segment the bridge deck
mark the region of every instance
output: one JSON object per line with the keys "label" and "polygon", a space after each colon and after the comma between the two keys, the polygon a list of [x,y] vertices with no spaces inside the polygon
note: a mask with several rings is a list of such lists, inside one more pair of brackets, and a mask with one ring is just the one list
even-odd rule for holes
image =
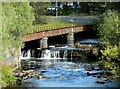
{"label": "bridge deck", "polygon": [[35,40],[40,39],[44,37],[48,37],[60,35],[65,34],[72,32],[77,33],[75,32],[80,32],[86,29],[82,26],[80,27],[76,27],[66,28],[58,29],[47,31],[43,31],[35,32],[31,34],[26,34],[28,35],[23,36],[23,42],[24,42]]}

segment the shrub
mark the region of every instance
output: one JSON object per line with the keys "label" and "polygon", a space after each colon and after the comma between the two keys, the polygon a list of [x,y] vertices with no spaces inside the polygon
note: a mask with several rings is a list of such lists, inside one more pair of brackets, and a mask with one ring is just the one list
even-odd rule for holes
{"label": "shrub", "polygon": [[2,73],[1,71],[2,75],[2,81],[8,84],[11,84],[16,83],[17,79],[13,74],[12,71],[12,66],[6,64],[2,64]]}
{"label": "shrub", "polygon": [[120,67],[119,63],[120,63],[119,53],[118,46],[114,45],[116,46],[113,46],[109,45],[109,47],[108,45],[106,49],[101,51],[102,53],[102,60],[101,61],[103,65],[104,65],[107,70],[108,68],[108,72],[109,71],[113,74],[114,74],[116,79],[120,80],[120,72],[119,74]]}

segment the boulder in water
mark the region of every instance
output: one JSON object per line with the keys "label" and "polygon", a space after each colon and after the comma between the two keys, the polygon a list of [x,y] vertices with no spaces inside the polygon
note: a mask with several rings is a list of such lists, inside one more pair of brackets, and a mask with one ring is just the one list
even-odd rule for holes
{"label": "boulder in water", "polygon": [[48,76],[42,76],[42,78],[48,78],[48,79],[52,77]]}
{"label": "boulder in water", "polygon": [[106,81],[110,79],[109,77],[102,78],[104,79],[102,80]]}
{"label": "boulder in water", "polygon": [[41,74],[40,76],[39,74],[38,79],[42,79],[43,78]]}
{"label": "boulder in water", "polygon": [[85,73],[89,76],[94,75],[103,75],[104,71],[99,71],[101,72],[95,71],[97,72],[92,71],[90,72]]}

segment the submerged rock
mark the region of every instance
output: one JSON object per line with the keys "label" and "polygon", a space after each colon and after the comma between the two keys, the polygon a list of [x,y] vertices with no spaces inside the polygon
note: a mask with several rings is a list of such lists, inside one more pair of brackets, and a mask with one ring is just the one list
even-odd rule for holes
{"label": "submerged rock", "polygon": [[99,78],[103,77],[100,75],[93,75],[93,77]]}
{"label": "submerged rock", "polygon": [[48,76],[44,76],[40,75],[39,74],[38,79],[47,78],[48,79],[52,77]]}
{"label": "submerged rock", "polygon": [[48,78],[48,79],[52,77],[48,76],[41,76],[44,78]]}
{"label": "submerged rock", "polygon": [[95,71],[97,72],[87,72],[85,73],[89,76],[94,75],[103,75],[104,71],[99,71],[101,72]]}
{"label": "submerged rock", "polygon": [[100,80],[95,82],[98,84],[105,84],[106,82],[102,80]]}

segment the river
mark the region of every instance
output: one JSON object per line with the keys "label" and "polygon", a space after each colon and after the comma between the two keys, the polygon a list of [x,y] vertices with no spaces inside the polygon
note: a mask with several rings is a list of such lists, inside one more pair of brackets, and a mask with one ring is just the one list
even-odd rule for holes
{"label": "river", "polygon": [[[24,79],[24,84],[14,85],[11,86],[12,88],[17,87],[21,87],[21,89],[23,88],[23,87],[28,89],[32,87],[32,88],[49,87],[71,87],[75,88],[85,87],[90,88],[88,87],[97,88],[118,88],[120,84],[117,80],[114,79],[112,75],[107,72],[98,61],[94,61],[95,60],[93,57],[93,61],[89,61],[89,59],[87,59],[87,57],[81,56],[83,53],[84,56],[88,55],[84,53],[85,51],[79,48],[80,49],[68,47],[64,47],[58,48],[60,47],[55,47],[51,50],[49,49],[42,51],[41,56],[43,58],[39,58],[35,59],[38,67],[35,67],[33,70],[35,74],[40,73],[38,76],[35,76]],[[4,88],[1,89],[8,89],[11,87],[9,86]],[[82,54],[80,56],[78,56],[78,54]],[[62,55],[62,60],[61,57],[61,53]],[[27,55],[28,53],[30,57],[30,55],[28,52]],[[30,52],[30,50],[27,51]]]}
{"label": "river", "polygon": [[[32,88],[41,87],[97,87],[112,88],[110,87],[115,88],[119,86],[119,83],[115,80],[113,78],[110,74],[109,79],[105,80],[105,75],[101,73],[103,73],[107,71],[101,68],[100,69],[100,64],[97,62],[86,62],[85,59],[81,59],[71,60],[70,58],[69,62],[67,59],[63,61],[63,60],[61,61],[58,59],[45,60],[44,58],[43,63],[44,63],[43,67],[39,68],[33,69],[35,73],[40,72],[42,76],[47,76],[47,78],[40,78],[40,80],[37,76],[33,76],[35,77],[25,79],[25,83],[22,85],[16,85],[13,87],[24,87],[28,89],[32,87]],[[1,88],[4,89],[9,89],[9,87],[5,87],[7,88]],[[46,60],[46,65],[45,63]]]}

